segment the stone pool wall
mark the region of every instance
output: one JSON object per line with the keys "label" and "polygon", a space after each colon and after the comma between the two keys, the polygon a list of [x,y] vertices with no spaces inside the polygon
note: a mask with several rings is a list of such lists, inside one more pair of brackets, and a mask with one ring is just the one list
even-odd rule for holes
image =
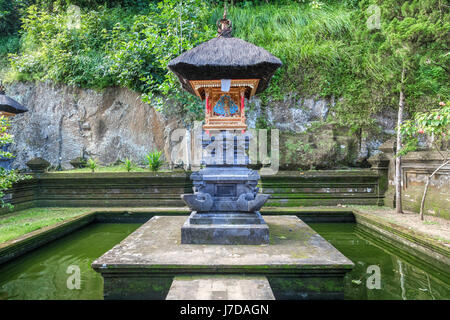
{"label": "stone pool wall", "polygon": [[[441,155],[435,151],[419,151],[410,153],[402,157],[402,205],[404,210],[419,212],[423,193],[427,177],[443,163]],[[429,187],[424,208],[424,213],[441,217],[446,219],[450,219],[450,163],[438,171],[430,181]],[[388,141],[381,146],[379,150],[384,152],[374,157],[380,162],[387,161],[388,165],[388,186],[385,199],[385,204],[391,207],[395,207],[395,187],[394,183],[395,169],[395,162],[393,158],[394,150],[394,146],[393,142]]]}
{"label": "stone pool wall", "polygon": [[[13,204],[18,209],[30,207],[141,207],[185,207],[179,195],[192,192],[192,184],[189,178],[190,173],[182,171],[152,173],[148,172],[112,173],[49,173],[37,175],[32,179],[17,183],[7,195],[5,201]],[[385,188],[382,184],[384,180],[376,170],[362,169],[361,170],[321,171],[300,172],[296,171],[283,171],[273,176],[262,177],[259,183],[263,193],[272,195],[266,205],[281,207],[351,204],[360,204],[375,205],[383,203]]]}

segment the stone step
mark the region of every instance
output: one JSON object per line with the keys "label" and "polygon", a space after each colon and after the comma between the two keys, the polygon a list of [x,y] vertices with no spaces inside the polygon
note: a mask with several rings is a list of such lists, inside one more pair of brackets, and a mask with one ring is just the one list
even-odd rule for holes
{"label": "stone step", "polygon": [[199,213],[193,214],[190,218],[190,224],[229,224],[233,225],[240,224],[266,224],[259,213],[228,213],[216,212],[214,213]]}
{"label": "stone step", "polygon": [[235,275],[231,276],[213,275],[205,275],[203,276],[179,276],[174,278],[168,294],[165,300],[275,300],[272,290],[266,277],[262,276],[241,276]]}

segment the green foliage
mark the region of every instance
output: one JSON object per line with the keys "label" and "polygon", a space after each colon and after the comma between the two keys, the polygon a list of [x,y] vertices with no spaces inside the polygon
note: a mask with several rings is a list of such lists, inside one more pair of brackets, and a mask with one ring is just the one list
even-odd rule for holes
{"label": "green foliage", "polygon": [[413,119],[405,121],[400,129],[403,137],[403,146],[399,155],[403,155],[409,152],[417,149],[420,136],[427,136],[432,142],[432,144],[437,151],[443,149],[447,150],[449,146],[448,145],[450,134],[450,102],[447,101],[447,103],[441,102],[439,108],[426,112],[418,112],[415,114]]}
{"label": "green foliage", "polygon": [[98,168],[98,164],[96,159],[90,158],[89,160],[88,158],[87,165],[90,170],[91,168],[91,172],[96,172],[94,171]]}
{"label": "green foliage", "polygon": [[[445,84],[448,80],[445,69],[448,58],[446,54],[448,45],[444,39],[448,29],[448,19],[443,18],[444,12],[438,7],[438,1],[378,1],[364,0],[359,3],[360,10],[354,12],[351,17],[354,22],[352,36],[348,46],[350,60],[345,64],[347,69],[340,73],[340,79],[343,90],[338,96],[344,98],[336,105],[336,121],[343,125],[349,125],[354,128],[372,126],[374,121],[371,115],[376,114],[386,107],[397,108],[402,69],[405,66],[406,74],[403,85],[406,101],[406,109],[411,113],[430,109],[441,99],[446,99],[449,94],[449,87]],[[370,29],[365,26],[365,22],[374,13],[367,10],[370,5],[378,5],[380,9],[380,29]]]}
{"label": "green foliage", "polygon": [[123,166],[127,172],[129,172],[133,170],[133,167],[134,169],[136,165],[135,164],[131,159],[127,158],[124,161]]}
{"label": "green foliage", "polygon": [[[405,66],[407,71],[404,86],[407,110],[410,114],[431,109],[438,101],[447,100],[449,95],[448,76],[449,54],[448,31],[450,26],[448,10],[440,0],[413,1],[401,0],[360,0],[332,1],[289,0],[263,1],[235,1],[228,14],[233,23],[234,35],[265,48],[283,61],[283,67],[277,71],[262,98],[283,99],[285,93],[289,91],[305,96],[335,97],[337,102],[329,121],[356,131],[362,128],[373,128],[376,124],[373,115],[387,107],[397,108],[401,70]],[[0,39],[0,59],[3,51],[11,53],[8,80],[50,80],[88,88],[101,89],[110,86],[120,85],[141,93],[144,101],[168,114],[182,114],[186,122],[203,118],[202,105],[198,99],[182,90],[176,78],[166,67],[169,60],[215,35],[215,22],[223,15],[223,2],[202,0],[126,1],[67,0],[63,1],[0,0],[0,8],[20,3],[21,40],[12,37],[8,46]],[[67,10],[69,3],[81,6],[79,29],[68,27],[73,15]],[[370,29],[366,24],[375,12],[368,10],[371,5],[377,5],[380,10],[380,28]]]}
{"label": "green foliage", "polygon": [[[50,80],[88,88],[100,89],[110,86],[120,85],[141,93],[144,100],[160,110],[164,104],[161,95],[174,97],[178,103],[172,105],[172,112],[185,112],[188,118],[197,119],[202,104],[194,97],[182,91],[174,75],[168,71],[167,64],[172,58],[213,36],[213,28],[206,24],[207,11],[206,2],[201,0],[188,0],[184,1],[166,0],[157,4],[153,3],[145,7],[134,6],[130,8],[98,6],[95,10],[81,10],[79,17],[73,17],[73,13],[62,6],[54,6],[51,12],[35,5],[29,6],[22,18],[22,44],[20,53],[10,54],[11,69],[8,75],[9,80]],[[70,22],[78,18],[79,24],[74,28]]]}
{"label": "green foliage", "polygon": [[113,85],[114,83],[109,71],[110,66],[112,62],[106,58],[104,44],[108,39],[108,30],[112,30],[115,21],[122,18],[124,11],[117,9],[108,9],[101,7],[96,11],[82,12],[80,18],[81,23],[79,28],[71,28],[69,22],[70,16],[63,10],[54,8],[54,12],[50,13],[35,6],[29,6],[26,11],[26,15],[22,18],[23,26],[22,46],[20,54],[14,54],[10,55],[12,78],[31,80],[42,80],[49,79],[55,81],[84,87],[101,88]]}
{"label": "green foliage", "polygon": [[160,151],[155,151],[151,153],[148,153],[147,155],[148,167],[149,167],[151,171],[155,172],[158,171],[164,162],[161,158],[162,154],[162,152]]}
{"label": "green foliage", "polygon": [[[29,179],[30,177],[19,173],[15,170],[7,170],[1,167],[0,168],[0,198],[1,206],[10,208],[14,207],[9,203],[5,203],[3,198],[6,194],[4,192],[12,187],[14,183],[25,179]],[[0,157],[10,159],[14,157],[10,152],[4,151],[1,148],[13,143],[13,136],[7,132],[9,127],[10,127],[10,123],[7,117],[1,116],[0,117]]]}
{"label": "green foliage", "polygon": [[143,100],[160,110],[168,106],[160,95],[170,96],[179,103],[175,106],[171,104],[172,112],[183,112],[187,118],[197,119],[201,113],[201,104],[195,97],[182,91],[177,79],[167,68],[168,62],[176,56],[200,43],[210,39],[214,34],[213,29],[205,23],[208,12],[205,1],[200,0],[174,1],[165,0],[159,3],[149,11],[147,15],[134,16],[129,26],[119,23],[115,25],[108,48],[112,62],[111,71],[113,75],[121,85],[143,93]]}
{"label": "green foliage", "polygon": [[[342,40],[347,36],[351,25],[350,14],[348,10],[341,6],[333,7],[324,7],[319,10],[312,8],[308,3],[300,4],[292,3],[284,5],[247,6],[230,8],[229,17],[233,23],[234,35],[259,46],[263,47],[282,60],[283,66],[275,75],[266,94],[280,98],[288,91],[296,91],[311,92],[312,89],[316,90],[318,84],[325,82],[325,77],[329,72],[329,68],[339,62],[341,53],[339,49],[344,48],[345,44]],[[210,23],[214,23],[222,15],[222,8],[218,7],[213,13]]]}

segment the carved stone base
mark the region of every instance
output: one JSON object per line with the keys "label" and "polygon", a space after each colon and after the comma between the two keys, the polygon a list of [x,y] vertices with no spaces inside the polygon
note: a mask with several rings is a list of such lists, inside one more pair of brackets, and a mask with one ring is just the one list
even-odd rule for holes
{"label": "carved stone base", "polygon": [[192,212],[190,216],[186,221],[181,229],[181,244],[206,244],[245,245],[257,245],[269,243],[269,229],[259,212],[255,213],[200,213]]}
{"label": "carved stone base", "polygon": [[241,213],[231,212],[216,212],[200,213],[193,211],[189,218],[190,223],[198,225],[201,224],[231,224],[235,225],[240,224],[266,224],[259,212],[255,213],[247,213],[239,212]]}

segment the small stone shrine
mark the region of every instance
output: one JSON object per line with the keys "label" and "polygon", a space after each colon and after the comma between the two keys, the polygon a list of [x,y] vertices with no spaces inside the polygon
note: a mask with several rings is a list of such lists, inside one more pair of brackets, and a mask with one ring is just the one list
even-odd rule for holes
{"label": "small stone shrine", "polygon": [[[252,44],[231,36],[232,28],[225,11],[223,18],[217,22],[218,36],[182,54],[170,62],[168,66],[178,77],[184,89],[205,101],[205,116],[204,133],[202,139],[204,145],[203,160],[207,167],[192,174],[194,194],[182,194],[182,198],[192,211],[191,215],[183,226],[181,242],[185,244],[267,244],[269,240],[269,228],[258,211],[268,199],[268,195],[258,193],[259,174],[245,166],[250,162],[245,154],[245,139],[250,137],[244,134],[247,127],[245,113],[245,100],[264,90],[277,68],[281,66],[281,61],[265,50]],[[215,143],[215,148],[207,148],[211,143]]]}

